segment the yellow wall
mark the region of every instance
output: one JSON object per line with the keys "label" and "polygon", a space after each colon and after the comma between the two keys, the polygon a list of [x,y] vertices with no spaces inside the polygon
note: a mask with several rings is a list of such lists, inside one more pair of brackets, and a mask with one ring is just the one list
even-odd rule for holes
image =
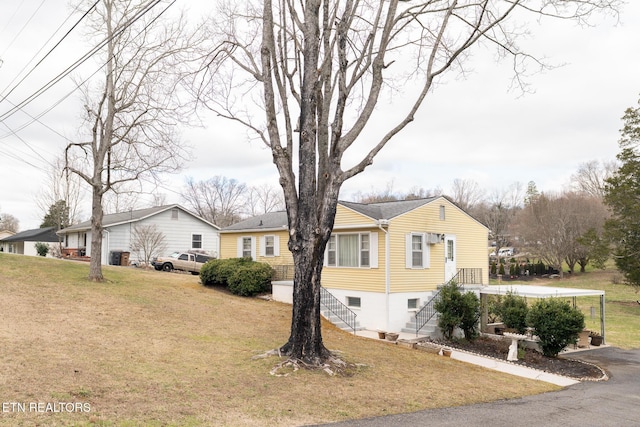
{"label": "yellow wall", "polygon": [[[274,231],[248,232],[237,232],[229,233],[225,232],[220,234],[220,256],[222,259],[235,258],[238,256],[238,237],[254,237],[256,241],[256,261],[268,263],[272,265],[293,265],[293,259],[291,253],[288,249],[288,234],[286,230],[276,230]],[[279,237],[279,256],[272,256],[266,257],[260,255],[260,251],[261,237],[267,236],[276,235]]]}
{"label": "yellow wall", "polygon": [[[406,269],[405,239],[408,233],[415,232],[440,233],[456,235],[456,268],[482,268],[483,283],[488,284],[488,274],[486,250],[488,232],[485,227],[444,198],[439,198],[432,202],[390,220],[388,228],[390,249],[389,274],[390,292],[407,292],[431,290],[444,282],[445,277],[444,262],[445,252],[443,243],[429,244],[430,258],[429,268],[421,269]],[[385,233],[375,226],[374,220],[338,205],[335,226],[341,232],[364,232],[369,231],[378,233],[378,268],[354,268],[324,267],[323,272],[323,287],[363,291],[385,292],[386,285],[385,240]],[[343,229],[345,225],[361,225],[367,223],[373,226],[368,229],[357,228]],[[445,205],[445,221],[440,220],[440,205]]]}
{"label": "yellow wall", "polygon": [[[443,197],[390,220],[387,229],[390,247],[389,273],[390,283],[390,292],[416,292],[435,289],[444,282],[445,276],[444,264],[445,250],[445,243],[428,244],[430,255],[430,267],[423,269],[406,269],[405,240],[407,234],[412,232],[452,234],[456,236],[456,268],[475,268],[482,269],[483,283],[488,285],[488,264],[486,251],[488,235],[488,229]],[[358,233],[369,232],[378,236],[378,268],[368,268],[324,267],[322,277],[323,286],[357,291],[386,292],[385,232],[379,228],[375,220],[338,204],[334,229],[336,233]],[[237,257],[238,236],[252,236],[256,238],[256,249],[257,261],[266,262],[272,265],[293,265],[293,258],[287,247],[288,235],[287,230],[248,232],[221,233],[220,240],[221,258],[232,258]],[[266,235],[279,235],[280,255],[276,257],[260,257],[260,238]],[[445,221],[440,220],[440,205],[445,205]]]}

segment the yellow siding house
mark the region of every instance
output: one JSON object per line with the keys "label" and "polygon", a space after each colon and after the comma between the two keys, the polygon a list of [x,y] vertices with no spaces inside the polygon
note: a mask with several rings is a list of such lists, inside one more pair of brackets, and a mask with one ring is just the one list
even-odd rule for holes
{"label": "yellow siding house", "polygon": [[[365,204],[339,201],[333,232],[326,249],[322,280],[323,287],[357,314],[358,322],[361,328],[373,330],[398,331],[404,329],[424,303],[428,301],[438,286],[452,279],[466,285],[488,285],[488,273],[486,249],[489,229],[443,196],[423,199]],[[285,212],[277,212],[254,217],[221,230],[221,258],[245,256],[275,265],[284,280],[274,282],[274,299],[289,302],[291,298],[292,257],[287,248],[288,237]]]}

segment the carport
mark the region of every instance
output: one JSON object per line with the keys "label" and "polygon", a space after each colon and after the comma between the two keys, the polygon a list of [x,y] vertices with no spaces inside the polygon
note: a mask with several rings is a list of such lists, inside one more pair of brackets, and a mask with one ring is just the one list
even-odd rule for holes
{"label": "carport", "polygon": [[583,296],[600,296],[600,323],[601,329],[600,333],[604,344],[606,343],[605,332],[605,292],[601,290],[580,289],[540,286],[530,285],[514,284],[512,285],[501,285],[487,286],[480,289],[480,295],[482,306],[484,310],[481,320],[481,330],[485,330],[487,323],[487,295],[506,295],[510,293],[527,298],[571,298],[573,302],[573,306],[576,307],[576,298]]}

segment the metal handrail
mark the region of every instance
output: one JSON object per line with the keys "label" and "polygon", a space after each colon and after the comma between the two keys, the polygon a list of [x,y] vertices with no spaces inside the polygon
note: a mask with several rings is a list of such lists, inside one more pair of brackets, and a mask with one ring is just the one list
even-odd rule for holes
{"label": "metal handrail", "polygon": [[354,335],[356,332],[356,320],[357,314],[350,309],[333,295],[323,287],[321,287],[321,296],[320,300],[321,304],[353,330]]}
{"label": "metal handrail", "polygon": [[[440,289],[439,289],[426,304],[415,314],[416,336],[417,336],[419,332],[436,314],[435,305],[440,299]],[[446,284],[456,283],[462,292],[464,290],[464,283],[473,284],[482,284],[482,269],[477,269],[460,269],[453,278],[450,279]],[[477,281],[479,277],[479,283]]]}

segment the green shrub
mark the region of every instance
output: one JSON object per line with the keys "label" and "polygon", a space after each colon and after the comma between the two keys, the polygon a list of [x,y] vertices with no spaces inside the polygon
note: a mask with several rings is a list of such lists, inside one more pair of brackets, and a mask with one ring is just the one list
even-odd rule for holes
{"label": "green shrub", "polygon": [[269,264],[254,262],[253,263],[240,266],[228,279],[228,286],[230,291],[235,294],[243,296],[252,296],[267,291],[271,283],[271,278],[273,274],[273,270]]}
{"label": "green shrub", "polygon": [[464,335],[466,339],[473,340],[477,335],[477,323],[480,313],[480,303],[477,297],[474,293],[468,293],[462,294],[456,283],[452,282],[443,286],[440,291],[440,298],[434,306],[435,310],[439,313],[438,322],[438,326],[446,339],[452,339],[456,327],[460,327],[463,331]]}
{"label": "green shrub", "polygon": [[472,340],[478,336],[478,322],[480,315],[480,301],[476,294],[472,292],[467,292],[462,295],[462,304],[460,308],[461,312],[461,320],[459,326],[463,331],[465,339]]}
{"label": "green shrub", "polygon": [[36,244],[35,242],[35,248],[39,256],[46,257],[46,256],[48,253],[50,248],[49,247],[47,244],[41,242],[37,242]]}
{"label": "green shrub", "polygon": [[508,292],[494,308],[495,311],[507,328],[511,328],[515,329],[522,334],[526,331],[527,323],[527,316],[529,309],[527,304],[525,298],[511,292]]}
{"label": "green shrub", "polygon": [[579,334],[585,327],[584,316],[578,309],[572,307],[568,302],[554,298],[541,299],[532,305],[527,316],[527,322],[531,327],[535,328],[535,334],[540,338],[540,345],[545,356],[555,357],[563,349],[570,344],[575,343],[578,338]]}
{"label": "green shrub", "polygon": [[229,277],[242,266],[255,262],[248,258],[231,258],[229,259],[214,259],[209,261],[201,268],[200,275],[200,280],[202,284],[206,286],[217,285],[227,286]]}

